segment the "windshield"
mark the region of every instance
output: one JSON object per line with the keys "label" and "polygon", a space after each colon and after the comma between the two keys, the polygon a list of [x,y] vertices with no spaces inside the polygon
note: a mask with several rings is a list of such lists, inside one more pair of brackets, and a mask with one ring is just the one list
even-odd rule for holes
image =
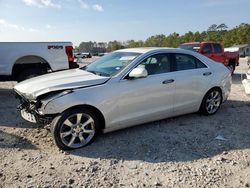
{"label": "windshield", "polygon": [[198,52],[200,48],[200,44],[183,44],[179,46],[179,48],[193,51]]}
{"label": "windshield", "polygon": [[114,52],[104,56],[98,60],[94,62],[83,68],[81,68],[85,70],[101,76],[113,76],[117,74],[133,61],[134,59],[140,55],[142,55],[140,53],[128,52]]}

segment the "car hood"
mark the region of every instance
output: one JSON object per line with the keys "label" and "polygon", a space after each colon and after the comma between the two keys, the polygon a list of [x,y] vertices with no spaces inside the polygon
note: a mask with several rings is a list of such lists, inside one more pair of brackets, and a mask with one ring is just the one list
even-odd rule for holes
{"label": "car hood", "polygon": [[21,95],[26,98],[31,100],[35,100],[38,96],[54,91],[58,91],[63,90],[79,88],[102,84],[109,80],[111,78],[109,77],[105,77],[99,76],[89,72],[79,69],[72,69],[74,70],[70,70],[62,71],[41,76],[26,80],[22,82],[17,84],[14,88],[15,91],[20,95]]}

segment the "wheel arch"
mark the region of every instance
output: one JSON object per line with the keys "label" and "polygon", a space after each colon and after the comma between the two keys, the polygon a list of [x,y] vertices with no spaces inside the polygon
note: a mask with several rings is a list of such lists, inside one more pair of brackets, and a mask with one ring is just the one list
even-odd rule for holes
{"label": "wheel arch", "polygon": [[222,95],[222,90],[220,86],[215,86],[211,88],[205,93],[207,94],[210,90],[214,89],[218,89],[221,93]]}
{"label": "wheel arch", "polygon": [[98,119],[100,120],[101,130],[105,129],[106,123],[105,124],[105,119],[103,113],[97,108],[91,105],[86,104],[83,104],[79,105],[73,106],[65,110],[64,112],[69,110],[76,109],[87,109],[91,111],[96,114]]}
{"label": "wheel arch", "polygon": [[214,86],[212,87],[205,92],[205,94],[202,99],[203,101],[203,99],[207,94],[209,92],[214,89],[218,89],[220,92],[223,98],[223,92],[220,86]]}
{"label": "wheel arch", "polygon": [[23,56],[17,59],[14,64],[12,68],[12,75],[15,76],[19,71],[20,73],[20,67],[22,67],[26,66],[33,67],[31,66],[37,67],[39,66],[43,68],[51,69],[50,64],[43,58],[39,56],[33,55],[25,55],[27,56]]}
{"label": "wheel arch", "polygon": [[26,55],[24,56],[23,56],[19,58],[15,61],[15,64],[32,63],[48,63],[43,57],[35,55]]}

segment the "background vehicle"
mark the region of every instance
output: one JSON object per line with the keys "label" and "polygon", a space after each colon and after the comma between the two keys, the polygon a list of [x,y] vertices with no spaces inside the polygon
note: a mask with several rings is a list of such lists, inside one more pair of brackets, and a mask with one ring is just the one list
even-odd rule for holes
{"label": "background vehicle", "polygon": [[73,149],[85,146],[91,143],[99,131],[108,132],[135,125],[170,117],[199,111],[206,115],[211,115],[216,113],[220,107],[221,103],[225,101],[229,95],[231,83],[231,74],[228,68],[219,63],[215,63],[206,57],[194,52],[180,49],[158,48],[140,48],[136,49],[127,49],[116,51],[105,56],[83,68],[55,73],[50,74],[28,80],[18,84],[14,88],[21,101],[21,114],[24,119],[34,123],[39,122],[48,123],[52,125],[51,129],[55,142],[60,149]]}
{"label": "background vehicle", "polygon": [[74,63],[72,42],[0,42],[0,76],[4,79],[9,79],[17,81],[21,81],[26,79],[51,72],[68,69],[75,68],[79,66],[75,63]]}
{"label": "background vehicle", "polygon": [[211,59],[217,62],[223,63],[225,66],[229,66],[234,73],[235,67],[239,65],[239,53],[237,52],[225,52],[220,43],[212,42],[191,42],[189,43],[185,43],[179,46],[180,48],[190,50],[195,51],[206,56]]}
{"label": "background vehicle", "polygon": [[101,57],[107,55],[109,53],[98,53],[97,56]]}
{"label": "background vehicle", "polygon": [[229,52],[238,52],[240,56],[241,57],[243,58],[247,56],[250,56],[250,44],[241,44],[239,45],[235,45],[224,49],[224,51]]}
{"label": "background vehicle", "polygon": [[74,55],[75,58],[90,58],[93,56],[89,53],[77,52],[75,52]]}

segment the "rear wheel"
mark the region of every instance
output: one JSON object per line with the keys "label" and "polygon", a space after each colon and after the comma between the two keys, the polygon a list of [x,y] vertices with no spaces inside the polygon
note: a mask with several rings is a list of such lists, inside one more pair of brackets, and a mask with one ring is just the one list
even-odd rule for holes
{"label": "rear wheel", "polygon": [[228,65],[228,67],[230,68],[232,75],[234,73],[235,69],[236,66],[234,62],[230,62]]}
{"label": "rear wheel", "polygon": [[77,149],[88,145],[92,143],[94,140],[96,136],[99,131],[99,123],[98,119],[94,113],[86,109],[73,109],[65,112],[60,115],[53,120],[51,128],[51,131],[55,142],[58,147],[63,150]]}
{"label": "rear wheel", "polygon": [[205,115],[212,115],[216,113],[219,109],[221,105],[222,101],[222,95],[220,90],[216,88],[214,88],[207,92],[207,93],[204,97],[202,101],[201,107],[200,108],[200,112]]}
{"label": "rear wheel", "polygon": [[26,69],[20,72],[17,77],[17,81],[20,82],[24,80],[32,78],[46,73],[46,71],[42,69],[36,68],[30,68]]}

